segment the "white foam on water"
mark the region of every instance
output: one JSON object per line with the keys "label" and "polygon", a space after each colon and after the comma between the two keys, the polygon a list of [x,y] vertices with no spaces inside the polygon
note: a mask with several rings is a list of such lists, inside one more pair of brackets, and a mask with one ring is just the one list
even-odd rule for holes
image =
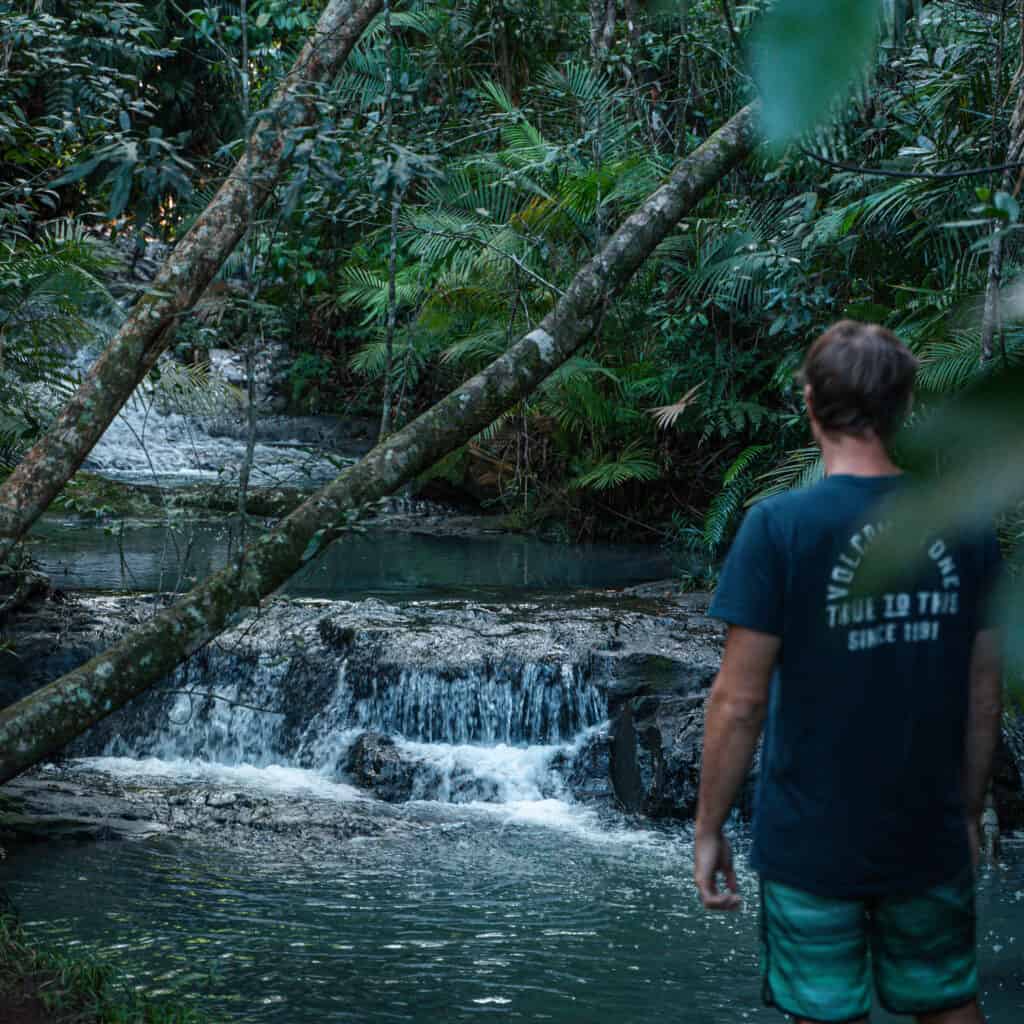
{"label": "white foam on water", "polygon": [[664,847],[668,841],[664,835],[627,826],[625,822],[613,823],[593,809],[566,799],[550,798],[533,801],[515,801],[505,804],[490,804],[478,803],[470,805],[474,810],[500,818],[509,825],[544,828],[569,834],[575,838],[606,846],[624,846],[634,848],[654,849]]}
{"label": "white foam on water", "polygon": [[558,755],[570,759],[600,726],[583,731],[570,744],[518,746],[503,744],[488,746],[468,744],[429,744],[397,739],[396,744],[404,754],[426,763],[432,771],[426,772],[431,789],[415,795],[424,800],[459,804],[474,814],[481,814],[511,826],[539,827],[570,834],[575,838],[606,845],[653,848],[665,845],[665,837],[657,833],[637,829],[624,823],[614,824],[592,807],[574,802],[566,790],[562,777],[551,765]]}
{"label": "white foam on water", "polygon": [[513,746],[506,744],[487,746],[468,744],[432,744],[398,739],[395,743],[401,751],[437,770],[442,779],[440,787],[430,798],[435,800],[474,803],[479,801],[471,799],[461,801],[457,799],[459,788],[470,794],[476,791],[490,791],[492,802],[503,803],[540,801],[555,788],[560,788],[551,770],[552,758],[566,748],[556,745]]}
{"label": "white foam on water", "polygon": [[289,795],[309,795],[344,802],[368,800],[367,794],[348,784],[330,779],[318,771],[276,764],[260,767],[248,764],[228,765],[203,760],[117,757],[81,758],[74,763],[87,770],[95,770],[120,778],[164,780],[180,783],[207,783]]}

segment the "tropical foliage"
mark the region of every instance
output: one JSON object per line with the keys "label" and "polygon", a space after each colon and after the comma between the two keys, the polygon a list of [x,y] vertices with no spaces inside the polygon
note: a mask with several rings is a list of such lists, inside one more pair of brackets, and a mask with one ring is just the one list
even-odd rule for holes
{"label": "tropical foliage", "polygon": [[[1017,172],[973,172],[1004,161],[1021,86],[1019,23],[1006,4],[939,0],[925,5],[884,2],[877,24],[851,8],[849,32],[876,61],[836,64],[813,128],[795,136],[775,114],[776,144],[729,178],[665,243],[601,320],[589,344],[532,396],[438,468],[448,481],[529,522],[557,521],[574,536],[659,532],[714,558],[747,504],[761,495],[810,481],[821,471],[806,432],[794,373],[809,339],[840,315],[881,321],[898,331],[923,359],[920,407],[971,382],[981,370],[983,301],[996,232],[1002,247],[1004,293],[993,366],[1024,360],[1015,281],[1021,270]],[[591,4],[410,0],[376,19],[336,81],[310,95],[320,116],[293,149],[290,176],[223,275],[225,288],[249,297],[226,318],[206,313],[179,326],[178,355],[202,362],[205,347],[244,345],[246,337],[286,339],[293,360],[284,395],[295,410],[376,414],[386,388],[399,426],[456,381],[492,359],[550,308],[577,268],[686,152],[761,88],[771,103],[798,103],[808,86],[764,62],[779,45],[761,2],[725,6],[705,0],[627,9],[596,46]],[[0,112],[0,330],[4,348],[3,430],[32,429],[24,382],[56,382],[77,342],[117,318],[108,298],[111,240],[174,241],[200,210],[243,145],[246,80],[255,118],[316,19],[317,4],[266,0],[198,6],[77,0],[0,4],[0,67],[9,102]]]}

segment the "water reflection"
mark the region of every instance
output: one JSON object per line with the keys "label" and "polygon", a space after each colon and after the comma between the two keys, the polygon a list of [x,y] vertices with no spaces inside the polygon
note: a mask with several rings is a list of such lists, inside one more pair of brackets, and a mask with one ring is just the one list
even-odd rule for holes
{"label": "water reflection", "polygon": [[[285,587],[288,593],[310,597],[348,597],[365,594],[394,595],[497,589],[626,586],[672,575],[672,562],[659,548],[640,545],[562,545],[513,534],[465,538],[372,531],[342,537],[316,562],[305,567]],[[39,540],[32,553],[57,585],[68,589],[125,590],[184,590],[223,566],[233,549],[231,529],[222,523],[193,524],[177,529],[153,525],[106,529],[101,526],[47,519],[33,533]]]}

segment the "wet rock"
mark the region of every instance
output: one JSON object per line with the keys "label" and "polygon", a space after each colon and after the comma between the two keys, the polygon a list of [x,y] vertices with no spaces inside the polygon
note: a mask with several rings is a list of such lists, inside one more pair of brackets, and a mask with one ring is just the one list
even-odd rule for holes
{"label": "wet rock", "polygon": [[587,803],[613,803],[615,795],[612,787],[610,757],[610,738],[607,728],[601,728],[586,738],[577,750],[571,753],[557,755],[552,767],[562,776],[566,788],[575,801]]}
{"label": "wet rock", "polygon": [[[666,695],[662,694],[631,699],[622,703],[610,724],[610,776],[615,797],[624,810],[649,817],[692,820],[696,813],[704,735],[705,695]],[[751,817],[760,757],[758,750],[750,775],[737,800],[737,808],[745,819]]]}
{"label": "wet rock", "polygon": [[651,652],[635,652],[610,655],[608,667],[612,680],[609,687],[609,695],[613,710],[618,702],[640,696],[661,694],[692,695],[708,689],[713,682],[720,660],[717,648],[708,645],[693,656],[684,658],[667,656]]}
{"label": "wet rock", "polygon": [[1024,715],[1014,712],[1007,712],[1004,716],[1002,734],[995,753],[992,786],[999,826],[1002,831],[1016,831],[1024,829]]}
{"label": "wet rock", "polygon": [[307,852],[311,844],[333,845],[340,840],[374,836],[417,826],[398,818],[388,805],[366,800],[333,800],[300,793],[277,793],[263,789],[249,790],[202,781],[185,782],[171,777],[124,778],[79,763],[60,768],[49,766],[23,775],[4,786],[6,804],[0,807],[0,842],[10,846],[20,843],[65,840],[131,840],[170,835],[224,846],[270,846],[279,851]]}
{"label": "wet rock", "polygon": [[376,797],[391,803],[405,802],[411,798],[414,790],[417,772],[422,770],[422,766],[402,756],[394,740],[389,737],[373,732],[366,732],[359,736],[350,748],[345,769],[355,784],[372,792]]}
{"label": "wet rock", "polygon": [[147,838],[168,832],[167,825],[113,794],[84,787],[78,782],[66,780],[57,771],[29,773],[5,785],[6,806],[0,807],[0,840],[7,844],[76,840],[104,840],[120,838]]}
{"label": "wet rock", "polygon": [[648,816],[690,819],[695,814],[703,736],[703,698],[699,696],[648,696],[626,701],[612,722],[610,772],[614,792],[623,810]]}
{"label": "wet rock", "polygon": [[6,645],[0,652],[0,707],[13,703],[45,684],[82,664],[94,655],[105,641],[112,642],[123,630],[125,624],[116,622],[114,613],[105,603],[79,599],[75,596],[58,593],[54,598],[16,611],[5,624],[3,639]]}

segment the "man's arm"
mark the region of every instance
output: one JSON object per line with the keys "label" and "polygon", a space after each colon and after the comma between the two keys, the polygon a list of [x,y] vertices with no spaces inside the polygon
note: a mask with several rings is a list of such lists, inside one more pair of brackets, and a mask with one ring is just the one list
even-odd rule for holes
{"label": "man's arm", "polygon": [[[728,910],[737,908],[740,902],[730,847],[720,832],[734,800],[748,773],[762,727],[767,706],[769,686],[781,643],[780,637],[732,625],[728,632],[723,660],[706,705],[705,733],[695,841],[694,877],[705,908]],[[725,875],[726,891],[719,891],[717,880],[719,872]]]}
{"label": "man's arm", "polygon": [[1002,637],[999,629],[987,629],[978,632],[973,646],[969,672],[969,704],[964,776],[965,797],[969,830],[976,861],[979,821],[985,805],[985,798],[991,776],[994,754],[1000,734],[1002,711]]}

